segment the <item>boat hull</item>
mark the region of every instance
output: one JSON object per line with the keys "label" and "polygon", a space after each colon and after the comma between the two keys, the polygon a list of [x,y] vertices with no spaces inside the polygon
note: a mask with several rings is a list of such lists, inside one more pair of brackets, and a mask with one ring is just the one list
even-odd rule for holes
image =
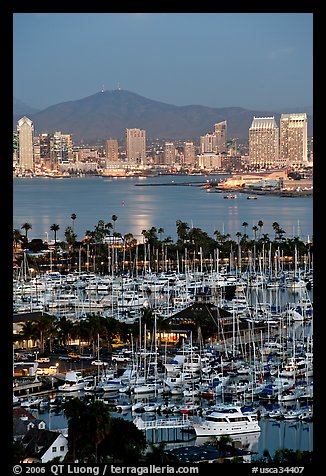
{"label": "boat hull", "polygon": [[195,424],[193,426],[197,437],[208,436],[214,436],[233,435],[238,434],[257,433],[261,431],[261,430],[258,424],[253,423],[245,426],[243,425],[230,424],[225,426],[221,425],[217,427],[204,424],[199,425]]}

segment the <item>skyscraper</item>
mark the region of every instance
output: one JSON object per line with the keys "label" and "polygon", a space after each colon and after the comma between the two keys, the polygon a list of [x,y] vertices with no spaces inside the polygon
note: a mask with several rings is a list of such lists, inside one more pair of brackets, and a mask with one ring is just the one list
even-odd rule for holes
{"label": "skyscraper", "polygon": [[33,122],[25,116],[18,120],[17,124],[18,140],[18,163],[19,167],[23,170],[28,170],[33,171],[34,169],[33,138],[34,128]]}
{"label": "skyscraper", "polygon": [[196,158],[195,151],[195,147],[192,141],[188,142],[185,142],[184,145],[184,164],[191,165],[195,165]]}
{"label": "skyscraper", "polygon": [[175,163],[176,153],[176,148],[174,143],[172,142],[165,142],[164,149],[164,164],[171,165],[172,165]]}
{"label": "skyscraper", "polygon": [[134,128],[135,129],[126,129],[126,150],[128,162],[131,162],[137,164],[144,164],[146,157],[146,131]]}
{"label": "skyscraper", "polygon": [[265,167],[273,166],[278,162],[279,154],[279,130],[274,117],[254,117],[249,132],[249,156],[251,165]]}
{"label": "skyscraper", "polygon": [[108,163],[117,163],[119,159],[118,154],[118,140],[116,139],[108,139],[106,142],[106,165],[108,168]]}
{"label": "skyscraper", "polygon": [[287,166],[293,163],[305,163],[308,161],[307,144],[307,116],[305,112],[300,114],[282,114],[280,121],[280,164]]}
{"label": "skyscraper", "polygon": [[226,152],[227,148],[227,121],[222,121],[222,122],[214,124],[214,132],[205,134],[205,135],[200,137],[201,152],[202,154],[209,153],[213,153],[218,154]]}
{"label": "skyscraper", "polygon": [[219,154],[227,151],[227,120],[214,124],[214,134],[216,138],[216,150],[213,151]]}

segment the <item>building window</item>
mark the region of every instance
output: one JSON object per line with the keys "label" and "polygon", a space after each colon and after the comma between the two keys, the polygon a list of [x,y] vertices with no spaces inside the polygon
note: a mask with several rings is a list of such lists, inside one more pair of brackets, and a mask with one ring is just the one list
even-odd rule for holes
{"label": "building window", "polygon": [[64,452],[65,448],[64,446],[60,446],[60,452]]}
{"label": "building window", "polygon": [[53,453],[57,452],[57,448],[56,447],[52,447],[52,451]]}

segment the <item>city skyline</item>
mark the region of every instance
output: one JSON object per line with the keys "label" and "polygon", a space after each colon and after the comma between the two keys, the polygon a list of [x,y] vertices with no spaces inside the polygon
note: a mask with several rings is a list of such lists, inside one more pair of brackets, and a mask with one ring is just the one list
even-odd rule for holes
{"label": "city skyline", "polygon": [[154,100],[176,105],[200,105],[214,107],[241,107],[249,109],[272,110],[312,107],[312,61],[313,13],[84,13],[13,13],[13,92],[15,97],[32,107],[43,109],[51,105],[82,98],[100,91],[117,89],[130,90]]}

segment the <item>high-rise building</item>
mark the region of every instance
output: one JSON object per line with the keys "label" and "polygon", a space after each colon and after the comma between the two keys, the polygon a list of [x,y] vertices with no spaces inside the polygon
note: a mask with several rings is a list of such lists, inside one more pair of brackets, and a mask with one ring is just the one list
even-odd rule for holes
{"label": "high-rise building", "polygon": [[126,129],[126,151],[128,162],[139,164],[144,164],[146,157],[146,131],[135,128],[133,129]]}
{"label": "high-rise building", "polygon": [[164,164],[171,165],[172,165],[175,163],[176,155],[176,148],[174,143],[172,142],[165,142],[164,149]]}
{"label": "high-rise building", "polygon": [[200,137],[200,146],[201,152],[202,154],[211,153],[216,153],[217,149],[217,136],[213,133],[206,133],[205,135]]}
{"label": "high-rise building", "polygon": [[295,163],[307,163],[308,159],[307,146],[307,116],[305,112],[300,114],[282,114],[280,121],[280,163],[286,166]]}
{"label": "high-rise building", "polygon": [[194,165],[196,160],[195,149],[193,142],[185,142],[184,145],[184,164],[190,165]]}
{"label": "high-rise building", "polygon": [[279,154],[279,130],[274,117],[254,117],[249,130],[249,159],[251,165],[265,167],[274,166],[278,162]]}
{"label": "high-rise building", "polygon": [[73,153],[72,148],[73,148],[72,135],[70,134],[64,134],[57,130],[50,138],[50,150],[51,168],[56,168],[61,165],[59,164],[71,162],[73,157]]}
{"label": "high-rise building", "polygon": [[34,130],[34,126],[32,121],[25,116],[18,120],[17,124],[18,142],[18,163],[19,167],[23,170],[28,170],[33,171],[34,169],[33,138]]}
{"label": "high-rise building", "polygon": [[118,150],[118,140],[116,139],[110,139],[106,140],[106,167],[108,167],[108,163],[116,163],[119,161]]}
{"label": "high-rise building", "polygon": [[227,120],[214,124],[214,134],[216,138],[216,150],[214,150],[214,152],[219,154],[221,153],[225,153],[227,150]]}
{"label": "high-rise building", "polygon": [[205,134],[205,135],[200,137],[200,148],[202,154],[211,153],[216,154],[225,153],[227,150],[227,121],[222,121],[222,122],[214,124],[214,132]]}

